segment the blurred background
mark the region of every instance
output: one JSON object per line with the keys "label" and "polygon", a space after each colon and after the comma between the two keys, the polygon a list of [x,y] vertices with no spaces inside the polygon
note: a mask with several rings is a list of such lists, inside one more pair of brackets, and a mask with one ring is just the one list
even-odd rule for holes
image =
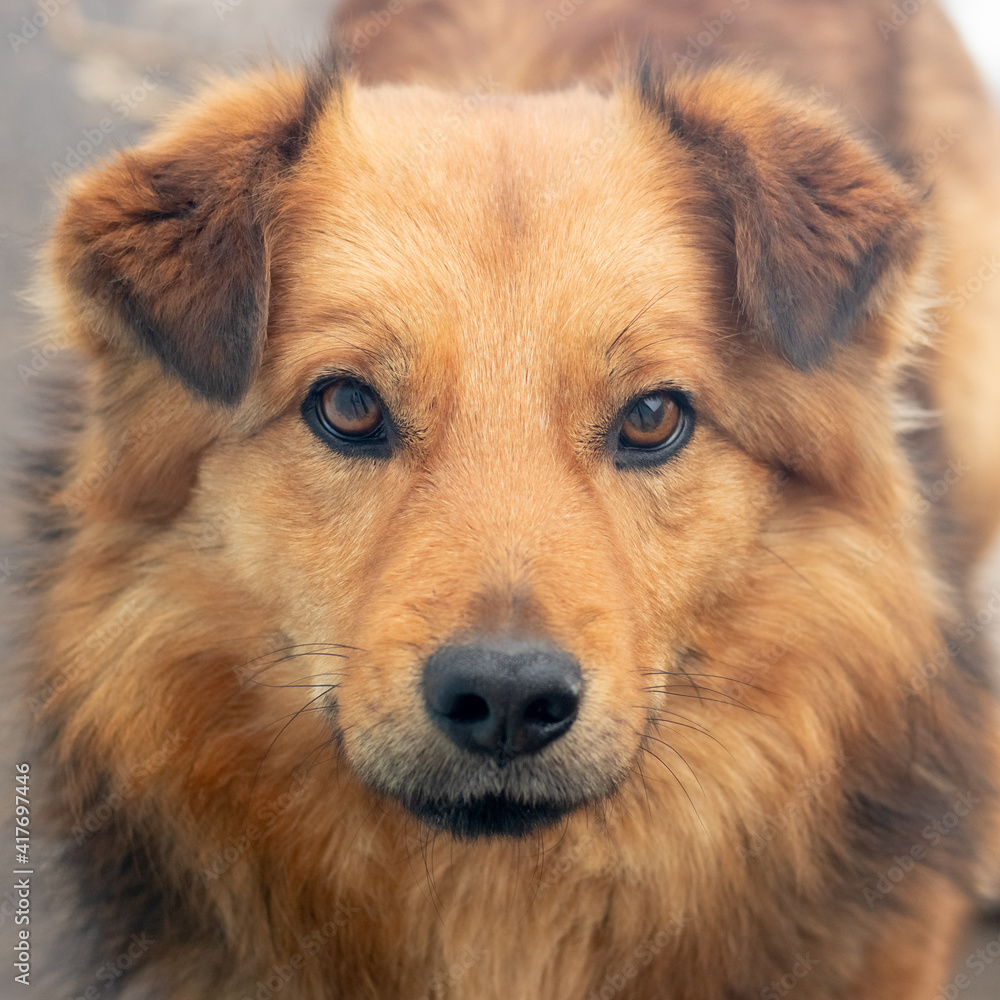
{"label": "blurred background", "polygon": [[[51,364],[47,347],[33,342],[33,321],[21,298],[53,211],[52,190],[60,178],[114,150],[139,141],[148,125],[196,80],[206,66],[238,69],[262,54],[290,58],[315,51],[328,30],[333,4],[325,0],[1,0],[0,11],[0,253],[0,475],[8,479],[13,445],[38,403],[39,376]],[[997,101],[1000,97],[1000,2],[996,0],[944,0]],[[977,975],[955,980],[941,1000],[1000,1000],[1000,933],[1000,922],[985,920],[959,956],[961,967],[982,948]],[[0,701],[0,775],[9,775],[27,713],[23,699],[12,692]],[[0,603],[6,603],[19,574],[17,518],[0,516]],[[0,998],[35,995],[43,1000],[68,1000],[12,985],[8,957],[0,961]],[[0,955],[12,956],[12,924],[3,907],[8,878],[0,878]]]}

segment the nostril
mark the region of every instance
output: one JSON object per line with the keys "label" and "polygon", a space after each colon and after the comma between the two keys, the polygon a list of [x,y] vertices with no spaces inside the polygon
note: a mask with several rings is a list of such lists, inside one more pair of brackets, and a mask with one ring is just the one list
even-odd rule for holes
{"label": "nostril", "polygon": [[542,725],[550,725],[562,723],[576,711],[576,698],[553,698],[539,698],[529,704],[524,711],[524,718],[526,722]]}
{"label": "nostril", "polygon": [[486,720],[490,714],[490,707],[485,699],[475,694],[458,694],[453,700],[451,704],[443,714],[452,721],[457,723],[472,724]]}

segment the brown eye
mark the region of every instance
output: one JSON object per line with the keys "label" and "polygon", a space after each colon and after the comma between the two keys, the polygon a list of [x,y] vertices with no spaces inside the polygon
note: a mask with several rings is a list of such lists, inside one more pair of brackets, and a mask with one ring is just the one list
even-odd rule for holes
{"label": "brown eye", "polygon": [[642,398],[633,404],[626,414],[619,436],[621,446],[636,449],[654,449],[663,446],[678,432],[683,420],[683,413],[677,402],[669,392],[658,392]]}
{"label": "brown eye", "polygon": [[350,378],[343,378],[330,383],[322,392],[319,402],[319,410],[324,421],[334,433],[345,438],[361,439],[374,437],[382,428],[384,417],[382,405],[371,388],[358,380]]}

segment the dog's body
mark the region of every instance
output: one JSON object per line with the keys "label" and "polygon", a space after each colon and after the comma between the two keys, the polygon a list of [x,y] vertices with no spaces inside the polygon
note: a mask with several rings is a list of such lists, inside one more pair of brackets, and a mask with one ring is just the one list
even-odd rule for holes
{"label": "dog's body", "polygon": [[[929,4],[898,26],[890,4],[736,2],[722,14],[698,4],[529,4],[413,3],[343,10],[342,25],[363,81],[420,80],[465,88],[461,97],[419,86],[361,87],[329,66],[215,84],[139,150],[76,182],[49,249],[48,311],[91,360],[83,429],[52,505],[70,514],[45,590],[36,699],[57,808],[103,962],[144,933],[154,942],[116,983],[134,996],[570,1000],[744,1000],[771,997],[931,1000],[967,915],[993,813],[994,719],[966,583],[1000,515],[1000,409],[990,395],[1000,360],[998,285],[969,285],[998,234],[997,129],[948,28]],[[763,55],[813,95],[792,99],[768,79],[724,67],[670,81],[659,71],[735,48]],[[607,59],[646,36],[658,40],[632,80],[611,88]],[[482,737],[468,699],[505,722],[494,746]],[[851,137],[821,88],[837,94],[864,129]],[[517,97],[507,90],[561,87],[582,76],[595,86]],[[943,433],[923,412],[941,406]]]}

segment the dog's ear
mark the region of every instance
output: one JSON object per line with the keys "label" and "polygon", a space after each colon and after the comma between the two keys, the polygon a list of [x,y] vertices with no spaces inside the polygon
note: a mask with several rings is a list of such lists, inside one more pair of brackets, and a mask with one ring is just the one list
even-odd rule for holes
{"label": "dog's ear", "polygon": [[909,275],[923,245],[922,200],[918,192],[849,131],[839,117],[811,103],[787,96],[775,82],[721,67],[700,76],[666,82],[644,60],[638,70],[638,89],[643,111],[683,147],[708,186],[710,212],[722,228],[725,245],[732,247],[736,299],[744,326],[768,348],[802,371],[822,365],[836,343],[851,343],[865,321]]}
{"label": "dog's ear", "polygon": [[232,404],[244,395],[260,359],[267,323],[269,285],[268,230],[276,186],[303,154],[311,131],[339,84],[332,56],[301,77],[279,72],[215,84],[203,100],[188,107],[140,150],[120,153],[113,162],[74,182],[53,237],[51,262],[56,280],[68,293],[91,340],[155,356],[169,373],[206,399]]}

